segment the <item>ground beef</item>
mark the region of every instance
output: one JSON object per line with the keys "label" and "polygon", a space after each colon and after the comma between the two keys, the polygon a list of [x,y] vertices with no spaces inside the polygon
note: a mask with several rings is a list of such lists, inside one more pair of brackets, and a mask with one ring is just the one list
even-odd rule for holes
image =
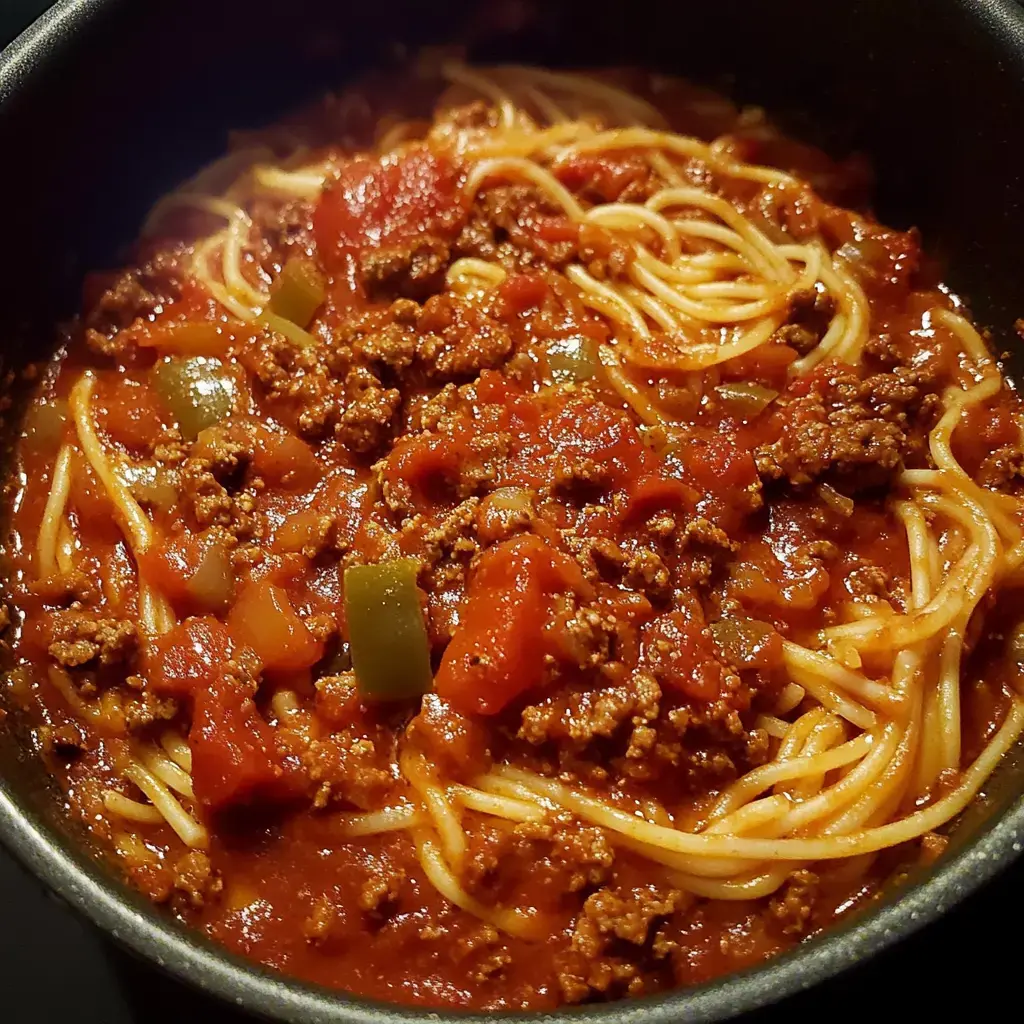
{"label": "ground beef", "polygon": [[[434,294],[422,307],[408,299],[395,300],[386,310],[373,310],[352,315],[342,323],[337,333],[338,351],[331,357],[332,373],[346,365],[351,367],[368,366],[376,374],[390,373],[399,384],[411,367],[421,380],[424,371],[431,379],[444,381],[475,378],[482,369],[501,367],[512,350],[512,339],[506,327],[477,306],[449,293]],[[346,391],[352,392],[352,377],[346,381]],[[420,416],[421,423],[412,422],[412,426],[426,426]]]}
{"label": "ground beef", "polygon": [[222,480],[233,486],[230,467],[238,455],[228,456],[225,448],[220,457],[194,456],[187,458],[180,470],[180,496],[198,528],[203,529],[215,527],[235,543],[259,539],[264,534],[264,526],[256,511],[257,495],[249,489],[234,494]]}
{"label": "ground beef", "polygon": [[325,554],[334,556],[344,554],[349,548],[349,542],[343,535],[343,528],[350,522],[346,513],[325,513],[317,516],[308,531],[304,533],[301,554],[312,562]]}
{"label": "ground beef", "polygon": [[327,377],[325,353],[320,346],[300,347],[274,331],[265,329],[256,336],[253,346],[244,352],[245,365],[272,399],[290,399],[297,405],[306,404],[319,394]]}
{"label": "ground beef", "polygon": [[415,303],[394,303],[390,314],[365,314],[344,322],[338,329],[338,343],[329,347],[320,344],[302,350],[270,332],[260,337],[253,349],[246,354],[247,365],[287,422],[290,416],[298,433],[307,440],[320,441],[335,435],[351,452],[367,456],[390,439],[392,421],[401,404],[401,392],[383,383],[369,363],[390,363],[395,366],[407,365],[407,358],[395,356],[397,351],[406,351],[409,343],[402,340],[404,328],[403,304],[415,307]]}
{"label": "ground beef", "polygon": [[404,370],[412,364],[416,356],[417,338],[416,325],[422,309],[417,303],[407,299],[401,299],[392,303],[386,311],[375,310],[354,315],[345,321],[337,333],[337,340],[339,344],[348,346],[357,357],[376,366],[384,366],[394,371]]}
{"label": "ground beef", "polygon": [[616,939],[639,947],[647,941],[652,923],[673,913],[682,900],[682,894],[676,890],[661,890],[652,884],[627,890],[604,888],[588,897],[576,922],[572,942],[574,948],[589,958],[597,958]]}
{"label": "ground beef", "polygon": [[435,694],[427,694],[423,697],[420,712],[410,721],[406,731],[408,739],[424,752],[429,761],[437,765],[442,775],[456,779],[470,779],[486,771],[490,765],[490,756],[487,745],[487,728],[478,719],[457,713],[447,701]]}
{"label": "ground beef", "polygon": [[67,573],[58,572],[41,580],[33,581],[30,585],[31,592],[50,605],[62,605],[72,602],[80,602],[84,604],[91,604],[99,598],[99,588],[90,571],[98,574],[99,566],[91,560],[83,560],[89,568],[90,572],[84,570],[81,566],[77,566]]}
{"label": "ground beef", "polygon": [[397,389],[384,387],[378,379],[365,368],[351,370],[345,381],[345,404],[343,410],[331,409],[335,422],[334,433],[346,448],[355,453],[368,454],[378,449],[390,435],[391,422],[401,403],[401,394]]}
{"label": "ground beef", "polygon": [[424,431],[438,432],[443,430],[454,420],[465,413],[475,397],[475,390],[472,384],[457,386],[453,383],[446,383],[435,395],[415,397],[407,404],[406,428],[409,432]]}
{"label": "ground beef", "polygon": [[282,200],[279,196],[257,194],[249,201],[248,210],[254,222],[260,226],[260,233],[271,251],[285,258],[292,252],[301,257],[305,257],[313,245],[312,216],[313,206],[308,200],[294,199]]}
{"label": "ground beef", "polygon": [[375,916],[383,916],[397,901],[406,876],[403,870],[390,864],[390,862],[375,860],[373,864],[373,869],[370,875],[362,884],[358,901],[360,908],[364,911]]}
{"label": "ground beef", "polygon": [[585,224],[580,229],[578,257],[591,275],[600,280],[625,276],[627,272],[632,254],[631,247],[609,231],[596,225]]}
{"label": "ground beef", "polygon": [[174,903],[183,903],[193,909],[199,909],[211,899],[219,895],[223,888],[223,881],[218,872],[214,871],[209,856],[201,851],[189,851],[174,864],[171,896]]}
{"label": "ground beef", "polygon": [[469,256],[503,264],[509,269],[520,269],[543,264],[558,267],[568,262],[576,256],[577,244],[575,240],[547,241],[538,229],[547,218],[564,218],[564,211],[554,206],[534,187],[527,185],[503,185],[481,191],[466,223],[452,248],[455,256]]}
{"label": "ground beef", "polygon": [[617,619],[599,607],[591,606],[577,607],[574,601],[566,599],[561,610],[555,614],[549,633],[551,657],[563,665],[573,666],[581,671],[598,669],[609,662],[620,625]]}
{"label": "ground beef", "polygon": [[147,728],[155,722],[166,722],[175,718],[181,708],[178,701],[172,697],[160,698],[149,692],[142,692],[123,701],[122,706],[126,728],[131,732],[138,732]]}
{"label": "ground beef", "polygon": [[791,241],[810,241],[819,234],[820,224],[818,213],[821,205],[816,196],[803,186],[781,189],[769,186],[761,190],[748,207],[748,214],[761,219],[763,228],[772,240],[784,244]]}
{"label": "ground beef", "polygon": [[359,270],[368,292],[375,297],[401,297],[421,300],[443,289],[445,272],[450,258],[448,245],[440,239],[424,237],[402,246],[383,249],[370,249],[360,257]]}
{"label": "ground beef", "polygon": [[570,954],[558,957],[558,983],[562,997],[567,1004],[581,1003],[596,996],[615,998],[624,994],[639,996],[647,990],[641,967],[629,960],[605,958],[589,963],[580,955]]}
{"label": "ground beef", "polygon": [[378,750],[373,740],[348,730],[343,730],[324,739],[312,741],[302,757],[311,780],[319,787],[314,802],[317,807],[324,807],[330,802],[343,802],[364,810],[377,806],[394,781],[389,757]]}
{"label": "ground beef", "polygon": [[826,333],[835,313],[835,302],[828,292],[813,288],[795,292],[790,296],[786,323],[777,330],[773,336],[773,340],[796,349],[801,355],[805,355],[817,346]]}
{"label": "ground beef", "polygon": [[607,882],[615,860],[614,849],[604,831],[599,828],[583,825],[563,815],[548,821],[523,823],[517,830],[523,838],[550,842],[549,857],[554,865],[562,869],[567,876],[565,886],[566,891],[575,892]]}
{"label": "ground beef", "polygon": [[552,486],[555,490],[581,504],[585,504],[600,497],[608,488],[611,478],[609,466],[589,456],[577,454],[560,458],[554,467]]}
{"label": "ground beef", "polygon": [[497,543],[523,530],[528,530],[535,520],[535,513],[532,492],[525,488],[515,487],[503,487],[491,492],[482,499],[477,507],[476,526],[477,535],[481,541],[487,544]]}
{"label": "ground beef", "polygon": [[521,884],[540,885],[553,892],[578,892],[608,882],[615,860],[614,849],[601,829],[583,825],[565,811],[545,820],[524,822],[511,829],[487,828],[471,833],[462,876],[463,883],[473,895],[487,904],[507,902]]}
{"label": "ground beef", "polygon": [[449,293],[443,293],[430,298],[424,306],[416,327],[420,335],[417,345],[417,354],[431,376],[444,380],[463,379],[477,376],[481,370],[500,367],[512,350],[512,339],[507,329],[475,305]]}
{"label": "ground beef", "polygon": [[862,599],[868,597],[879,597],[887,599],[891,596],[891,579],[888,573],[880,566],[866,562],[861,562],[853,566],[846,575],[846,588],[855,599]]}
{"label": "ground beef", "polygon": [[138,319],[146,317],[178,298],[185,276],[185,255],[183,251],[170,250],[157,254],[140,266],[127,269],[116,274],[90,305],[83,318],[86,342],[93,350],[104,355],[115,355],[124,349],[124,343],[117,338],[117,332],[129,326]]}
{"label": "ground beef", "polygon": [[72,668],[94,663],[104,666],[131,663],[136,655],[139,637],[136,624],[132,620],[97,616],[89,612],[74,610],[60,613],[54,617],[52,636],[48,649],[50,656],[61,665]]}
{"label": "ground beef", "polygon": [[725,531],[704,517],[697,517],[686,522],[680,534],[680,546],[686,548],[700,548],[716,552],[731,554],[738,550],[738,544],[732,541]]}
{"label": "ground beef", "polygon": [[800,936],[809,930],[814,903],[819,891],[819,877],[813,872],[805,869],[801,869],[793,872],[781,890],[770,900],[769,907],[772,918],[779,923],[784,934]]}
{"label": "ground beef", "polygon": [[[201,448],[201,458],[205,461],[200,468],[204,472],[209,472],[218,483],[231,492],[239,490],[247,469],[254,457],[256,444],[255,435],[240,431],[233,433],[215,428],[204,432]],[[187,453],[181,461],[185,462],[189,457]]]}
{"label": "ground beef", "polygon": [[571,951],[559,958],[558,980],[563,997],[569,1002],[580,1002],[596,994],[611,996],[623,994],[638,995],[658,985],[657,971],[668,966],[671,945],[661,940],[657,923],[671,916],[685,901],[684,895],[676,890],[662,890],[652,885],[629,888],[605,888],[589,896],[574,926]]}
{"label": "ground beef", "polygon": [[585,539],[577,552],[577,558],[589,578],[619,583],[631,590],[642,593],[654,602],[663,602],[671,596],[671,574],[661,556],[652,548],[638,544],[631,546],[617,544],[609,538]]}
{"label": "ground beef", "polygon": [[[470,437],[466,443],[466,451],[455,472],[444,471],[436,474],[429,482],[429,487],[435,487],[438,495],[442,493],[452,501],[462,501],[489,490],[512,446],[513,440],[511,433],[484,433]],[[388,461],[383,461],[375,467],[382,497],[389,510],[404,521],[416,515],[417,503],[409,482],[403,476],[388,474]],[[467,522],[465,526],[468,532],[472,524]]]}
{"label": "ground beef", "polygon": [[983,459],[975,478],[982,486],[999,490],[1008,490],[1020,486],[1020,482],[1024,477],[1024,452],[1019,445],[1001,446]]}
{"label": "ground beef", "polygon": [[336,728],[360,728],[365,733],[367,707],[362,700],[356,684],[354,672],[347,670],[337,674],[321,676],[315,683],[317,716],[330,725]]}
{"label": "ground beef", "polygon": [[785,481],[795,487],[803,487],[822,479],[842,492],[856,492],[884,486],[901,470],[907,457],[921,449],[925,432],[933,421],[938,399],[920,375],[911,370],[896,368],[892,373],[873,375],[861,380],[853,368],[835,364],[815,378],[806,394],[792,394],[780,398],[776,417],[782,431],[777,441],[756,448],[755,459],[759,475],[764,482]]}
{"label": "ground beef", "polygon": [[883,371],[890,371],[897,366],[906,363],[909,354],[906,343],[899,338],[886,332],[878,334],[872,334],[864,345],[863,356],[864,365],[874,372]]}
{"label": "ground beef", "polygon": [[638,672],[621,685],[592,691],[588,690],[559,695],[523,709],[518,737],[534,745],[539,745],[551,741],[558,743],[565,741],[579,749],[600,738],[612,738],[626,723],[636,728],[658,719],[662,691],[652,676]]}
{"label": "ground beef", "polygon": [[328,937],[337,917],[337,912],[333,904],[325,897],[320,897],[315,902],[310,914],[303,923],[302,930],[304,939],[311,945],[316,946],[322,944]]}
{"label": "ground beef", "polygon": [[456,944],[456,955],[459,960],[472,960],[473,964],[470,968],[471,975],[476,982],[484,982],[501,976],[508,964],[512,962],[512,956],[502,943],[501,936],[497,929],[489,924],[482,924],[468,936],[460,937]]}
{"label": "ground beef", "polygon": [[[562,773],[594,785],[648,783],[660,779],[670,780],[675,793],[699,793],[721,788],[746,770],[764,762],[770,746],[766,732],[745,727],[741,712],[750,707],[755,685],[730,671],[723,679],[723,691],[716,700],[687,703],[675,689],[661,687],[652,675],[637,671],[625,681],[595,689],[570,689],[522,709],[518,737],[550,755]],[[611,662],[601,671],[621,680],[623,672],[621,664]]]}
{"label": "ground beef", "polygon": [[664,187],[664,182],[652,168],[651,163],[643,154],[619,150],[612,159],[577,157],[559,166],[557,172],[559,180],[581,198],[590,204],[603,204],[615,202],[643,204],[654,194]]}
{"label": "ground beef", "polygon": [[425,527],[423,515],[417,515],[404,521],[403,534],[418,534],[421,538],[422,556],[428,564],[433,565],[443,559],[461,559],[466,561],[479,550],[479,544],[475,538],[477,511],[481,499],[470,497],[445,514],[435,526]]}

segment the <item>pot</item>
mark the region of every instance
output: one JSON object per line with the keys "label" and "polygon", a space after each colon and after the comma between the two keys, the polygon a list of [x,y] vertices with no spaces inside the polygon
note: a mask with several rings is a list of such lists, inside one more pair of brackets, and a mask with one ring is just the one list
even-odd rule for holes
{"label": "pot", "polygon": [[[1019,287],[1019,254],[1024,222],[1019,113],[1024,107],[1024,16],[1010,0],[856,0],[843,4],[718,0],[713,4],[657,3],[640,9],[611,0],[597,8],[581,0],[424,4],[409,0],[359,6],[307,0],[271,4],[258,0],[61,0],[0,56],[0,195],[5,196],[5,245],[0,251],[2,360],[11,370],[48,352],[56,319],[73,312],[84,272],[115,264],[154,199],[223,150],[227,127],[267,124],[301,101],[343,81],[395,47],[465,40],[477,57],[549,64],[639,64],[716,85],[738,99],[766,107],[791,131],[838,153],[864,150],[878,171],[878,214],[884,223],[919,226],[954,289],[969,298],[976,321],[991,328],[996,347],[1024,356],[1012,322],[1024,309]],[[295,1023],[402,1024],[438,1014],[368,1002],[294,981],[240,960],[179,925],[121,883],[63,811],[62,799],[10,714],[0,735],[0,839],[53,891],[119,942],[193,985],[262,1016]],[[720,1020],[807,988],[898,941],[933,919],[1015,859],[1024,841],[1024,764],[1014,751],[956,826],[948,853],[938,863],[892,885],[886,897],[837,928],[778,959],[701,987],[667,995],[544,1015],[581,1024],[663,1024]],[[469,1022],[484,1016],[451,1013]]]}

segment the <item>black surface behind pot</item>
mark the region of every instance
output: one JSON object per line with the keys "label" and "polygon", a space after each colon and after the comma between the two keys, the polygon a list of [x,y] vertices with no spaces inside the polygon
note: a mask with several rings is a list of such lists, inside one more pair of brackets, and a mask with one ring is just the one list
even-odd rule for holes
{"label": "black surface behind pot", "polygon": [[[1010,327],[1024,306],[1019,280],[1019,240],[1024,236],[1019,123],[1024,107],[1024,21],[1009,0],[871,0],[842,4],[741,0],[649,4],[449,0],[443,7],[414,0],[360,6],[322,0],[292,0],[287,4],[237,0],[72,0],[59,5],[0,59],[0,194],[4,199],[4,243],[0,248],[0,336],[8,363],[45,353],[55,320],[73,312],[83,272],[116,263],[153,199],[224,148],[227,127],[258,127],[322,90],[343,84],[361,66],[385,59],[395,41],[417,44],[468,40],[480,58],[509,58],[552,64],[637,63],[723,86],[737,98],[767,107],[795,131],[840,154],[855,148],[869,153],[879,175],[878,206],[883,221],[922,227],[929,251],[946,259],[950,284],[969,298],[975,315],[1005,348],[1021,347]],[[0,735],[0,836],[49,885],[121,941],[190,981],[257,1012],[297,1021],[368,1021],[426,1016],[326,994],[246,967],[167,921],[94,861],[61,815],[59,800],[35,760],[24,757],[15,735]],[[694,991],[652,1000],[570,1011],[576,1021],[661,1022],[718,1019],[803,988],[890,943],[937,914],[1017,854],[1024,830],[1019,766],[1006,765],[957,832],[954,849],[933,874],[899,891],[875,911],[771,964]]]}

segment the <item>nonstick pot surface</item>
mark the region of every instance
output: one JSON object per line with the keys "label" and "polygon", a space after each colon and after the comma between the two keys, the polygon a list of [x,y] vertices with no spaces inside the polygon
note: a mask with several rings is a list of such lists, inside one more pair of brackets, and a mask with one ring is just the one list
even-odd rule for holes
{"label": "nonstick pot surface", "polygon": [[[723,0],[711,5],[605,3],[475,3],[359,5],[296,0],[286,5],[237,0],[68,0],[57,7],[0,60],[0,194],[5,195],[5,245],[0,252],[0,333],[9,365],[45,350],[53,320],[71,311],[83,271],[115,262],[153,198],[222,149],[227,127],[265,124],[302,99],[342,81],[397,41],[412,45],[466,38],[481,57],[582,64],[639,63],[719,85],[780,115],[791,131],[816,139],[834,151],[865,150],[879,171],[879,215],[896,225],[919,224],[931,251],[948,261],[948,278],[1003,348],[1019,348],[1011,328],[1024,303],[1019,287],[1019,240],[1024,234],[1020,181],[1019,111],[1024,110],[1024,21],[1013,3],[946,0],[868,0],[840,5]],[[59,801],[38,765],[21,752],[15,731],[0,737],[0,837],[53,890],[120,942],[197,986],[257,1013],[289,1021],[396,1021],[429,1016],[324,993],[242,964],[168,921],[114,880],[60,815]],[[931,874],[895,891],[878,908],[771,964],[691,992],[558,1014],[578,1021],[659,1022],[718,1020],[812,986],[916,930],[1010,862],[1024,841],[1020,767],[1007,763],[958,830],[952,852]]]}

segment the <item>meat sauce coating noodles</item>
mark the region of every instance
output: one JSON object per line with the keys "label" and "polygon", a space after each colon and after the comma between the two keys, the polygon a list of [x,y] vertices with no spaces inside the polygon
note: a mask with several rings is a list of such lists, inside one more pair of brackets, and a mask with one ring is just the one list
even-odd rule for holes
{"label": "meat sauce coating noodles", "polygon": [[677,81],[624,70],[594,76],[423,59],[404,76],[380,74],[269,131],[237,135],[232,151],[154,206],[127,268],[87,280],[82,309],[57,357],[41,367],[20,441],[7,547],[8,699],[32,716],[36,746],[65,788],[69,806],[141,890],[230,949],[293,975],[374,997],[423,1005],[541,1009],[695,984],[786,949],[875,897],[888,877],[942,854],[946,826],[975,798],[1024,725],[1017,685],[1024,643],[1004,599],[1024,560],[1020,402],[977,328],[921,255],[917,234],[884,228],[866,210],[867,171],[782,137],[762,115]]}

